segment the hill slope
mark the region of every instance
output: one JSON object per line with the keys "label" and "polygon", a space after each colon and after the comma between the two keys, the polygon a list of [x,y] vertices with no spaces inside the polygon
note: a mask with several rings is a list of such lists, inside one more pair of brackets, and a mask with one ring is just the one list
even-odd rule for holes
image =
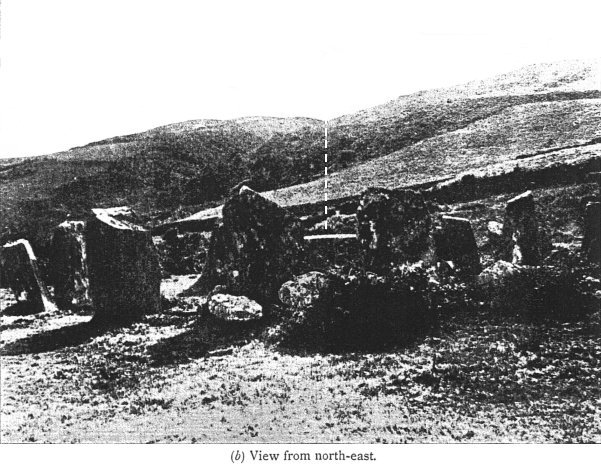
{"label": "hill slope", "polygon": [[[251,176],[256,189],[265,190],[294,185],[277,195],[287,203],[316,201],[323,198],[323,181],[317,180],[323,173],[323,122],[315,119],[252,117],[225,121],[213,120],[195,120],[159,127],[143,133],[116,137],[48,156],[8,161],[0,165],[0,240],[24,236],[42,243],[51,227],[70,214],[77,215],[93,206],[133,205],[153,223],[217,204],[234,184]],[[391,102],[328,122],[331,181],[331,197],[353,194],[367,185],[393,186],[416,180],[446,175],[503,161],[521,153],[578,144],[601,136],[600,123],[601,76],[599,61],[583,62],[579,61],[531,66],[486,80],[399,97]]]}

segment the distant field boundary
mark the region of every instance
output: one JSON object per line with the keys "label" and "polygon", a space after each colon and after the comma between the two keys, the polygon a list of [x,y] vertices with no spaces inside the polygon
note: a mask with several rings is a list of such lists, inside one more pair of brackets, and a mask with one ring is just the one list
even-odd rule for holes
{"label": "distant field boundary", "polygon": [[[553,162],[542,167],[530,168],[516,168],[493,175],[477,175],[472,172],[464,173],[455,176],[436,179],[416,184],[406,185],[391,189],[392,193],[408,189],[420,190],[429,201],[441,203],[466,202],[497,194],[521,191],[534,188],[585,182],[585,178],[588,173],[601,171],[601,157],[597,155],[580,160],[563,163]],[[312,203],[307,203],[284,207],[289,211],[300,217],[309,217],[315,222],[325,220],[328,216],[339,212],[343,214],[355,213],[358,206],[360,194],[328,200],[329,215],[324,214],[326,201],[322,200]],[[221,217],[220,206],[197,213],[194,218],[165,223],[152,229],[153,235],[159,235],[171,228],[176,228],[179,232],[194,231],[211,231]],[[577,147],[593,144],[588,142]],[[206,216],[198,215],[207,212]]]}

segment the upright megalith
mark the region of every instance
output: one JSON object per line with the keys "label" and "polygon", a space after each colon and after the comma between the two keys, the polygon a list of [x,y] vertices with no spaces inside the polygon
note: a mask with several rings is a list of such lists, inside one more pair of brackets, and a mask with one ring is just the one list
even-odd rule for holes
{"label": "upright megalith", "polygon": [[199,282],[187,293],[207,293],[220,284],[229,294],[246,296],[263,304],[276,302],[280,285],[291,278],[300,271],[304,253],[303,231],[299,219],[258,193],[246,187],[225,202],[223,209],[223,218],[213,231],[205,265]]}
{"label": "upright megalith", "polygon": [[411,190],[395,191],[376,188],[369,188],[362,193],[360,203],[357,212],[357,236],[363,248],[365,267],[374,271],[380,271],[390,268],[391,264],[407,261],[419,261],[429,249],[429,240],[431,224],[431,218],[423,195],[419,192]]}
{"label": "upright megalith", "polygon": [[42,280],[38,266],[36,257],[30,244],[26,239],[19,239],[21,240],[6,244],[0,248],[0,269],[2,269],[3,281],[3,285],[11,289],[18,301],[24,301],[29,308],[30,313],[37,313],[56,309],[50,298],[45,285]]}
{"label": "upright megalith", "polygon": [[91,304],[89,293],[89,280],[88,276],[86,244],[84,240],[84,221],[65,221],[57,226],[53,234],[51,245],[50,261],[51,265],[49,273],[51,283],[54,287],[54,294],[57,305],[61,308],[79,307]]}
{"label": "upright megalith", "polygon": [[503,225],[503,234],[505,245],[502,258],[516,264],[529,265],[539,265],[546,245],[546,239],[540,230],[536,214],[534,198],[531,191],[527,191],[522,194],[513,198],[507,202],[505,213],[505,219]]}
{"label": "upright megalith", "polygon": [[95,319],[108,322],[114,322],[134,319],[144,314],[159,312],[161,307],[160,285],[161,275],[157,252],[152,241],[151,233],[143,228],[125,220],[118,220],[99,209],[87,221],[84,230],[84,238],[87,248],[89,283],[89,291],[95,314]]}
{"label": "upright megalith", "polygon": [[592,262],[601,263],[601,202],[588,202],[585,207],[584,226],[584,235],[582,245],[582,249]]}
{"label": "upright megalith", "polygon": [[442,216],[441,221],[441,225],[434,230],[433,235],[435,257],[439,260],[452,261],[458,273],[468,275],[475,276],[481,272],[481,268],[480,259],[474,234],[470,223],[468,219],[449,216]]}

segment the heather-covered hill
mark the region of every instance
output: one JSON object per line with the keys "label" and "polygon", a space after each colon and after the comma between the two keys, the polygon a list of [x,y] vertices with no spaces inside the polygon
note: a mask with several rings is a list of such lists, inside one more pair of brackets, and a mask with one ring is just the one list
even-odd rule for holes
{"label": "heather-covered hill", "polygon": [[[392,153],[333,173],[328,180],[328,192],[330,200],[357,195],[367,186],[376,186],[392,189],[405,185],[425,183],[434,180],[457,175],[466,171],[487,169],[510,170],[517,166],[524,168],[534,165],[538,166],[555,162],[569,162],[576,158],[601,157],[601,98],[584,100],[535,103],[511,107],[490,117],[476,121],[461,129],[431,137]],[[322,200],[325,188],[323,179],[270,192],[270,196],[283,205],[300,205]]]}
{"label": "heather-covered hill", "polygon": [[[306,118],[247,117],[231,120],[194,120],[160,127],[142,133],[115,137],[47,156],[3,161],[0,165],[0,241],[23,236],[42,244],[51,227],[70,215],[78,215],[92,206],[132,205],[153,225],[167,218],[176,218],[219,203],[232,186],[250,177],[255,188],[264,191],[278,189],[278,195],[287,204],[316,202],[323,199],[323,161],[324,121]],[[396,186],[506,161],[516,156],[589,142],[600,136],[599,104],[601,97],[599,61],[531,65],[511,73],[451,88],[430,90],[402,97],[382,105],[328,121],[329,134],[330,197],[340,197],[354,193],[368,185]]]}

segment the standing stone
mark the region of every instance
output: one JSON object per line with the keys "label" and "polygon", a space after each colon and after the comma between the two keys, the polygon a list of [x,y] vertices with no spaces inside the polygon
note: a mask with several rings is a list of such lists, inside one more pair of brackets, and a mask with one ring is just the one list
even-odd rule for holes
{"label": "standing stone", "polygon": [[475,238],[471,225],[468,219],[449,216],[442,216],[442,226],[437,228],[433,234],[435,255],[438,260],[452,261],[456,269],[459,273],[463,273],[474,276],[481,272],[481,268],[479,255]]}
{"label": "standing stone", "polygon": [[25,301],[31,308],[31,313],[36,313],[55,310],[55,307],[50,298],[45,285],[42,280],[35,255],[29,242],[25,239],[21,239],[12,243],[5,244],[0,250],[0,269],[2,269],[3,280],[3,284],[12,290],[15,296],[18,301]]}
{"label": "standing stone", "polygon": [[84,221],[65,221],[56,228],[53,235],[51,247],[51,281],[54,288],[55,301],[60,308],[69,308],[73,306],[79,307],[91,304],[89,293],[89,280],[88,275],[86,245],[84,239]]}
{"label": "standing stone", "polygon": [[157,252],[152,241],[151,233],[141,227],[123,220],[118,220],[103,212],[97,212],[87,221],[84,231],[84,239],[87,247],[89,282],[89,291],[95,313],[95,319],[111,322],[130,320],[145,314],[159,312],[161,308],[160,285],[161,275]]}
{"label": "standing stone", "polygon": [[526,192],[508,201],[506,206],[505,215],[505,219],[503,225],[503,236],[506,242],[506,247],[503,256],[504,259],[509,260],[515,264],[530,265],[539,265],[541,258],[544,238],[539,229],[538,222],[536,216],[534,199],[531,190]]}
{"label": "standing stone", "polygon": [[601,262],[601,202],[588,202],[585,209],[584,226],[584,236],[582,244],[582,248],[592,262],[599,263]]}
{"label": "standing stone", "polygon": [[426,203],[422,194],[412,190],[407,190],[396,192],[390,190],[375,188],[369,188],[362,194],[360,204],[357,210],[357,235],[364,251],[364,263],[366,268],[375,271],[381,271],[389,269],[392,264],[408,261],[418,261],[428,251],[431,220]]}
{"label": "standing stone", "polygon": [[226,201],[223,207],[223,218],[213,232],[205,265],[200,280],[188,293],[207,293],[218,285],[223,285],[227,293],[246,296],[262,304],[276,302],[280,285],[291,278],[300,271],[304,254],[303,230],[299,220],[276,204],[247,188]]}

